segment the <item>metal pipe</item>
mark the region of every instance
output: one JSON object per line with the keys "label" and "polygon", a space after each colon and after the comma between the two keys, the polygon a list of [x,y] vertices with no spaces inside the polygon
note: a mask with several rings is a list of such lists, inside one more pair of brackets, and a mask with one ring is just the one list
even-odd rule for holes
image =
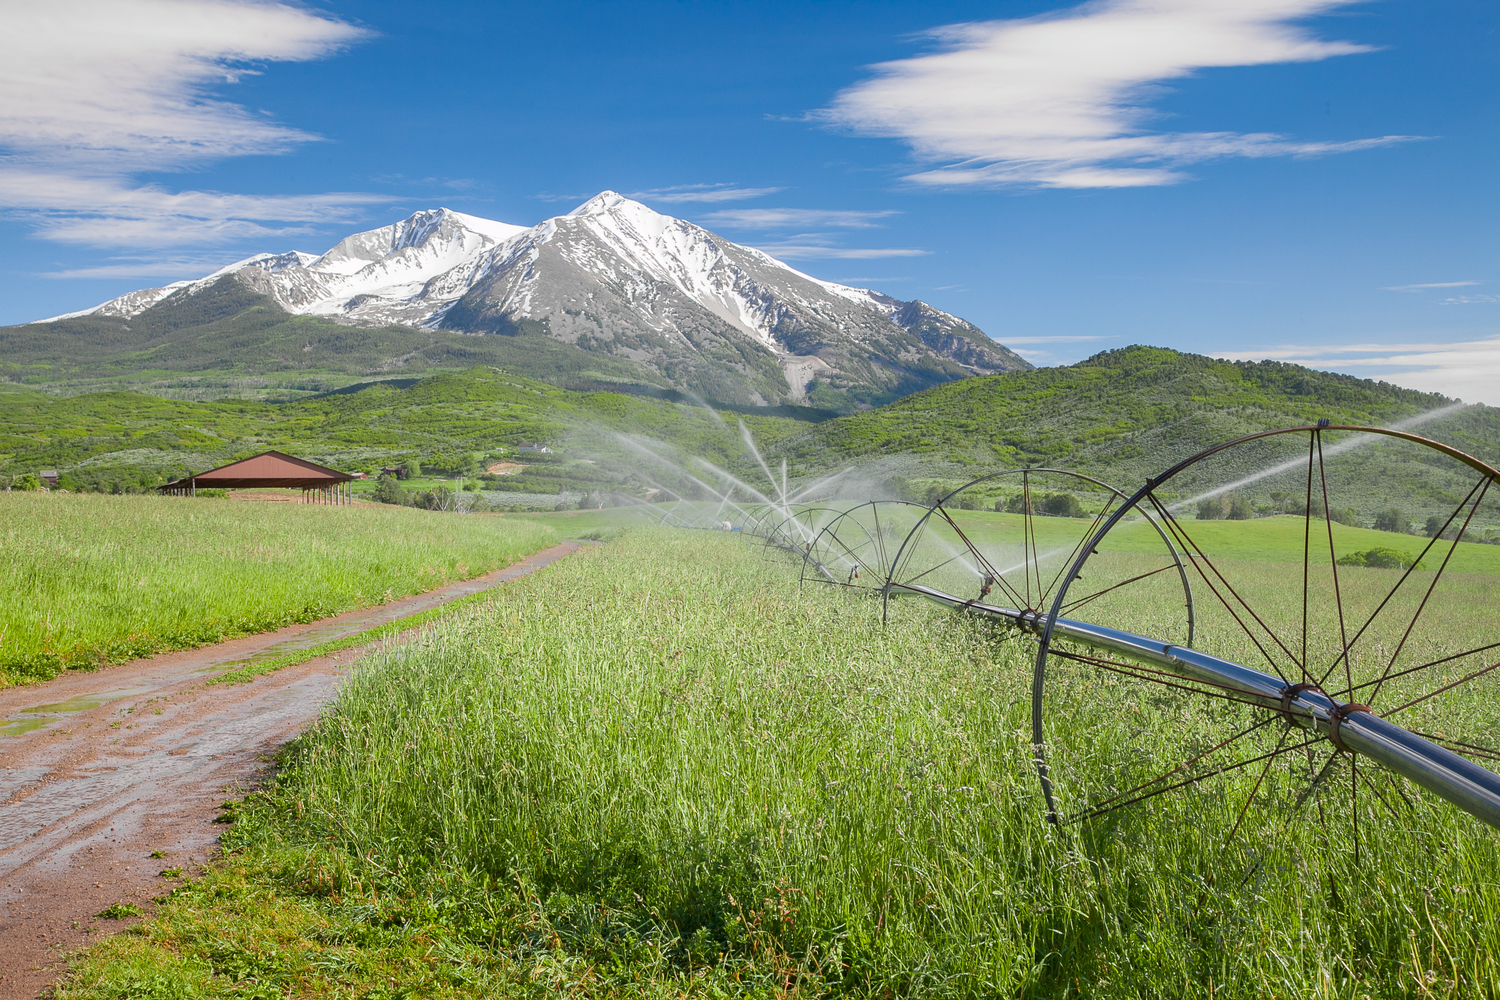
{"label": "metal pipe", "polygon": [[[1316,688],[1300,689],[1281,678],[1210,654],[1127,632],[1059,617],[1052,624],[1052,635],[1145,662],[1187,679],[1234,691],[1236,696],[1283,715],[1292,725],[1329,738],[1346,751],[1359,754],[1412,781],[1486,823],[1500,830],[1500,776],[1365,709],[1338,703]],[[890,583],[887,594],[909,593],[955,609],[999,620],[1040,633],[1048,623],[1047,615],[963,600],[934,589],[916,585]]]}

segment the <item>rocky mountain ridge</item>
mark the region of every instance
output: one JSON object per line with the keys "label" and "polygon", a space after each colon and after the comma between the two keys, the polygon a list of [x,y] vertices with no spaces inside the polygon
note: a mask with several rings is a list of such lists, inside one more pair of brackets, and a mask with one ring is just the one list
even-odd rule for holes
{"label": "rocky mountain ridge", "polygon": [[350,236],[320,256],[299,252],[255,255],[196,280],[130,293],[95,307],[43,322],[106,316],[128,321],[154,310],[180,310],[212,289],[225,301],[243,302],[247,294],[292,316],[316,317],[352,327],[399,326],[476,335],[541,336],[617,364],[638,365],[672,387],[730,402],[764,405],[791,401],[826,405],[853,400],[865,405],[969,375],[1030,369],[1028,363],[972,325],[931,305],[817,279],[757,251],[607,190],[571,212],[527,228],[439,209],[421,211],[394,225]]}

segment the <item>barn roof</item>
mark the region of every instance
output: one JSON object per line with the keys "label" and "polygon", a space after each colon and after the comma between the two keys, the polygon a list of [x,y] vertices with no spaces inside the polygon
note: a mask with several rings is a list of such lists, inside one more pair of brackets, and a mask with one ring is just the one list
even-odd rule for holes
{"label": "barn roof", "polygon": [[202,488],[316,488],[347,482],[353,479],[351,475],[275,451],[267,452],[163,485],[160,490],[180,490],[196,486]]}

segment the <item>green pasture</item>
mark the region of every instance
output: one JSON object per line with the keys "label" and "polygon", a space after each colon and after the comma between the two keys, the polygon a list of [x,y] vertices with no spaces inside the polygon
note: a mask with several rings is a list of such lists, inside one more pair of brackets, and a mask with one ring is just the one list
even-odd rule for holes
{"label": "green pasture", "polygon": [[[1252,519],[1200,521],[1183,516],[1182,527],[1210,558],[1270,562],[1302,563],[1304,550],[1305,520],[1301,516],[1283,515]],[[1020,548],[1025,518],[1019,514],[955,510],[949,515],[981,549],[991,546]],[[1332,523],[1333,546],[1338,555],[1380,547],[1394,548],[1416,557],[1430,541],[1425,537],[1350,526]],[[1037,549],[1047,551],[1059,548],[1070,549],[1092,522],[1089,518],[1032,517]],[[1473,542],[1459,542],[1445,572],[1500,574],[1500,546]],[[1141,518],[1119,524],[1107,540],[1108,551],[1150,553],[1162,551],[1162,543],[1155,529]],[[1311,549],[1314,557],[1328,561],[1328,522],[1312,519]],[[1435,570],[1455,543],[1439,540],[1423,559],[1423,565]]]}
{"label": "green pasture", "polygon": [[558,536],[545,525],[485,517],[456,517],[394,507],[334,507],[153,496],[14,492],[0,495],[0,683],[48,677],[67,667],[92,667],[276,628],[394,599],[490,571],[553,544]]}
{"label": "green pasture", "polygon": [[[1500,844],[1495,832],[1421,791],[1388,785],[1391,801],[1360,813],[1357,858],[1344,780],[1296,806],[1297,761],[1262,776],[1245,770],[1060,830],[1044,822],[1030,746],[1032,640],[917,602],[904,603],[886,626],[867,594],[798,586],[795,561],[740,534],[637,529],[494,593],[434,626],[417,642],[363,660],[337,701],[285,756],[275,784],[237,808],[225,859],[200,881],[175,890],[151,921],[94,949],[57,994],[61,1000],[132,996],[386,996],[1331,997],[1494,997],[1500,984]],[[1060,678],[1053,703],[1058,775],[1085,787],[1121,764],[1209,743],[1242,719],[1159,687],[1151,697],[1097,678]]]}

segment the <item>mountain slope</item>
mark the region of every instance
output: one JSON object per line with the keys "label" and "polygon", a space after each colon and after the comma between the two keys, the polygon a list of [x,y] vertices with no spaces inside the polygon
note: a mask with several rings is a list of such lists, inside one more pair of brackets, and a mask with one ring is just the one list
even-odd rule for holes
{"label": "mountain slope", "polygon": [[607,191],[571,212],[526,229],[438,209],[418,213],[400,223],[349,237],[321,256],[296,252],[256,255],[199,280],[141,291],[33,326],[57,330],[63,343],[49,357],[35,332],[16,327],[0,333],[0,353],[12,378],[28,376],[27,366],[150,368],[153,350],[201,358],[205,370],[258,369],[258,374],[308,368],[314,358],[243,349],[227,360],[195,341],[257,309],[259,330],[292,323],[307,355],[331,337],[318,321],[387,332],[385,349],[333,351],[324,361],[348,374],[401,373],[411,359],[453,346],[453,334],[468,335],[478,360],[529,370],[521,340],[502,351],[494,336],[548,341],[544,378],[559,374],[670,387],[726,402],[765,405],[788,401],[850,407],[881,402],[920,388],[976,374],[1028,369],[1030,365],[968,323],[922,302],[904,302],[877,292],[819,281],[761,253]]}
{"label": "mountain slope", "polygon": [[[1325,416],[1337,423],[1385,426],[1418,418],[1413,430],[1500,465],[1500,409],[1482,406],[1464,407],[1445,397],[1279,362],[1229,362],[1158,348],[1136,346],[1100,354],[1072,366],[970,379],[929,389],[875,410],[821,423],[769,450],[806,474],[879,461],[893,473],[956,485],[986,471],[1027,466],[1060,468],[1092,474],[1122,489],[1135,489],[1149,477],[1210,446],[1261,430],[1310,424]],[[1415,496],[1431,492],[1432,485],[1414,473],[1402,479],[1402,488]],[[1368,479],[1376,483],[1382,476],[1375,447]]]}
{"label": "mountain slope", "polygon": [[[471,473],[502,456],[514,458],[518,444],[541,442],[559,446],[560,455],[526,457],[527,473],[503,479],[509,489],[607,488],[641,493],[653,483],[643,477],[640,458],[615,437],[623,432],[668,441],[720,464],[732,464],[744,451],[737,423],[705,408],[617,394],[574,392],[493,368],[476,367],[464,372],[434,376],[400,390],[382,382],[353,392],[280,404],[245,401],[183,401],[127,392],[109,392],[60,397],[28,390],[0,389],[0,486],[11,477],[45,468],[62,470],[65,488],[113,488],[115,484],[149,486],[273,448],[343,469],[377,472],[383,466],[418,459],[430,469]],[[743,417],[758,439],[773,443],[802,426],[797,421],[775,416]],[[650,469],[647,474],[660,480],[665,469]]]}
{"label": "mountain slope", "polygon": [[[786,456],[793,477],[804,482],[831,471],[859,466],[865,474],[847,478],[850,497],[939,484],[951,487],[988,472],[1027,466],[1057,467],[1089,473],[1127,490],[1208,446],[1252,432],[1331,419],[1339,423],[1391,424],[1431,416],[1413,429],[1500,465],[1500,408],[1460,406],[1443,397],[1275,362],[1229,363],[1157,348],[1136,347],[1101,354],[1075,366],[969,379],[924,391],[878,409],[813,425],[769,416],[745,417],[772,466]],[[388,385],[286,404],[183,402],[127,393],[97,393],[65,398],[28,391],[0,391],[0,478],[55,467],[82,484],[172,477],[272,447],[348,469],[368,469],[416,458],[438,468],[463,469],[478,457],[525,442],[551,443],[559,454],[506,485],[552,492],[560,482],[594,482],[634,491],[672,479],[669,470],[652,466],[614,436],[619,432],[642,434],[704,457],[756,484],[765,477],[741,443],[735,418],[693,407],[605,392],[573,392],[488,367],[428,378],[401,390]],[[1370,489],[1353,501],[1365,518],[1394,503],[1419,520],[1456,502],[1474,483],[1431,474],[1431,469],[1392,462],[1379,444],[1340,457]],[[1500,526],[1500,506],[1491,498],[1475,522],[1484,527]],[[1175,483],[1173,490],[1196,488],[1191,477]],[[1252,463],[1277,455],[1246,451]]]}

